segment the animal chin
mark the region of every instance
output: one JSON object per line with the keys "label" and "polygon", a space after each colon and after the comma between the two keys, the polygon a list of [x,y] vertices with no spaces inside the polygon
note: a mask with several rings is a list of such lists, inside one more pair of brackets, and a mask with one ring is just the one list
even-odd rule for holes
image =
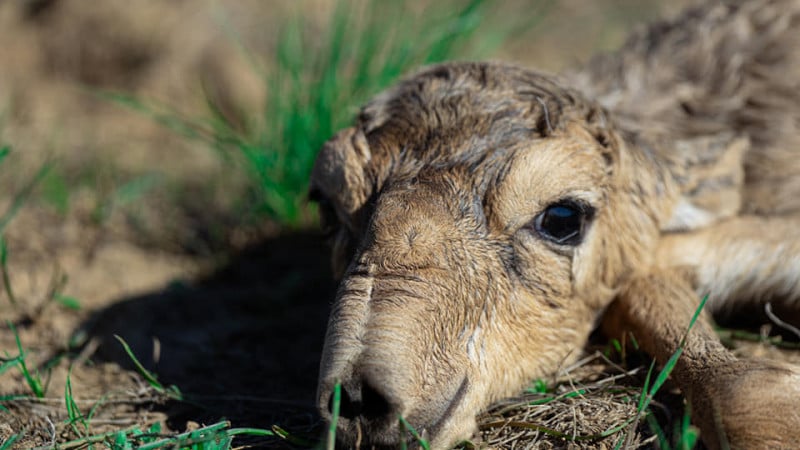
{"label": "animal chin", "polygon": [[455,416],[456,412],[461,404],[462,404],[466,395],[469,390],[469,379],[465,376],[452,399],[442,415],[430,428],[430,434],[432,437],[436,437],[442,432]]}

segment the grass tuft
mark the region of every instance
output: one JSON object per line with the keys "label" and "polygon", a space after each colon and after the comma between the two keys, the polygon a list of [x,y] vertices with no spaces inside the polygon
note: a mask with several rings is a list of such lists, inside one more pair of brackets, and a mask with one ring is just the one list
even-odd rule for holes
{"label": "grass tuft", "polygon": [[[203,118],[187,118],[167,106],[120,93],[103,93],[104,97],[147,116],[183,137],[205,143],[246,182],[246,198],[240,208],[251,221],[266,217],[290,227],[310,225],[316,220],[316,213],[307,203],[307,182],[317,151],[332,134],[350,123],[360,104],[404,74],[419,66],[457,58],[472,59],[485,57],[496,48],[523,22],[529,27],[541,16],[542,8],[533,7],[525,8],[531,16],[519,18],[516,24],[505,22],[491,27],[485,26],[493,3],[486,0],[432,2],[420,11],[411,1],[385,2],[376,0],[338,1],[329,23],[322,30],[307,21],[298,9],[279,30],[273,61],[267,64],[270,70],[263,70],[252,56],[243,51],[262,78],[268,92],[261,111],[243,121],[231,119],[207,96],[207,115]],[[480,39],[474,39],[480,29]]]}
{"label": "grass tuft", "polygon": [[173,449],[188,450],[230,450],[234,436],[245,435],[260,437],[271,437],[275,434],[269,430],[250,428],[241,428],[231,429],[228,421],[222,421],[214,424],[171,436],[162,434],[160,424],[155,423],[146,432],[136,427],[90,436],[86,436],[60,444],[37,447],[32,450],[64,450],[84,448],[93,448],[94,444],[99,444],[109,449],[116,450],[169,450]]}
{"label": "grass tuft", "polygon": [[47,382],[43,382],[39,372],[31,373],[27,366],[25,359],[25,355],[18,332],[12,323],[8,322],[7,323],[14,336],[18,351],[18,356],[15,358],[17,362],[16,365],[19,368],[31,391],[36,398],[44,398],[47,390]]}
{"label": "grass tuft", "polygon": [[[68,424],[73,431],[78,436],[83,436],[89,433],[89,428],[88,421],[81,412],[75,400],[73,395],[71,379],[72,369],[70,368],[67,374],[65,386],[65,392],[64,396],[66,409],[68,418]],[[82,430],[77,426],[79,423],[82,427]]]}

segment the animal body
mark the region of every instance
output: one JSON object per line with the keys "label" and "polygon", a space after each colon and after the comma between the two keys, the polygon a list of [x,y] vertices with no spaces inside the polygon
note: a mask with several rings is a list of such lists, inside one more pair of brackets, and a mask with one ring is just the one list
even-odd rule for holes
{"label": "animal body", "polygon": [[[334,266],[342,281],[331,314],[320,372],[319,409],[329,419],[332,389],[341,382],[342,396],[337,436],[344,447],[390,447],[399,445],[398,415],[403,417],[437,448],[447,448],[475,432],[475,415],[493,401],[515,393],[534,378],[545,376],[574,360],[597,323],[610,335],[633,332],[642,347],[663,363],[676,351],[702,296],[708,294],[708,311],[725,318],[761,310],[768,302],[787,321],[800,319],[800,0],[753,0],[703,5],[633,35],[619,52],[597,58],[579,70],[553,76],[497,63],[450,63],[427,68],[374,98],[361,111],[354,125],[333,137],[320,152],[312,174],[311,195],[320,202],[321,215],[333,238]],[[673,376],[691,404],[692,418],[708,448],[797,448],[800,438],[800,369],[767,360],[738,359],[722,346],[704,317],[689,335]]]}

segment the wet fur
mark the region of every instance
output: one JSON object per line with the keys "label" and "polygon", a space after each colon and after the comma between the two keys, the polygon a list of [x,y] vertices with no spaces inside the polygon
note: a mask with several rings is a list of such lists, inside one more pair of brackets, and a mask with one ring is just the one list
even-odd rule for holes
{"label": "wet fur", "polygon": [[[427,435],[435,448],[445,448],[475,431],[474,415],[493,400],[512,394],[531,379],[551,373],[574,358],[604,311],[603,326],[610,335],[631,331],[663,363],[676,348],[702,293],[711,293],[710,311],[727,316],[771,301],[790,313],[800,311],[800,219],[800,95],[800,0],[760,0],[734,4],[709,4],[634,34],[620,52],[596,58],[583,69],[556,77],[506,65],[490,63],[451,63],[426,69],[376,97],[363,108],[354,126],[333,137],[320,152],[312,177],[311,193],[320,203],[324,224],[334,236],[334,267],[343,280],[331,316],[320,374],[320,408],[325,418],[332,384],[342,382],[351,416],[340,420],[340,443],[345,446],[398,444],[397,413]],[[776,403],[794,411],[800,397],[800,370],[775,363],[735,359],[704,322],[693,333],[674,376],[692,404],[693,417],[709,447],[756,448],[790,447],[800,440],[800,418],[793,412],[774,418]],[[531,222],[547,205],[566,198],[581,201],[595,212],[580,246],[558,246],[535,235]]]}

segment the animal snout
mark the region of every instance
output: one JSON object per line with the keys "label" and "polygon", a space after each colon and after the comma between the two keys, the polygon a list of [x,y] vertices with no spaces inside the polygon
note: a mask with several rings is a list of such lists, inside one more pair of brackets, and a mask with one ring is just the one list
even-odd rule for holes
{"label": "animal snout", "polygon": [[[349,420],[360,420],[366,422],[381,422],[393,417],[396,409],[385,393],[375,386],[372,381],[357,377],[341,385],[340,403],[338,412],[340,419]],[[328,401],[328,409],[333,415],[335,394],[332,388]]]}
{"label": "animal snout", "polygon": [[[376,376],[361,368],[355,367],[339,379],[329,379],[319,391],[320,410],[324,418],[330,422],[335,415],[337,419],[337,434],[340,443],[346,446],[365,444],[380,446],[397,446],[400,441],[399,418],[402,414],[402,403],[400,398],[392,393],[386,382],[381,382]],[[337,408],[335,397],[337,384],[340,391],[340,400]]]}

